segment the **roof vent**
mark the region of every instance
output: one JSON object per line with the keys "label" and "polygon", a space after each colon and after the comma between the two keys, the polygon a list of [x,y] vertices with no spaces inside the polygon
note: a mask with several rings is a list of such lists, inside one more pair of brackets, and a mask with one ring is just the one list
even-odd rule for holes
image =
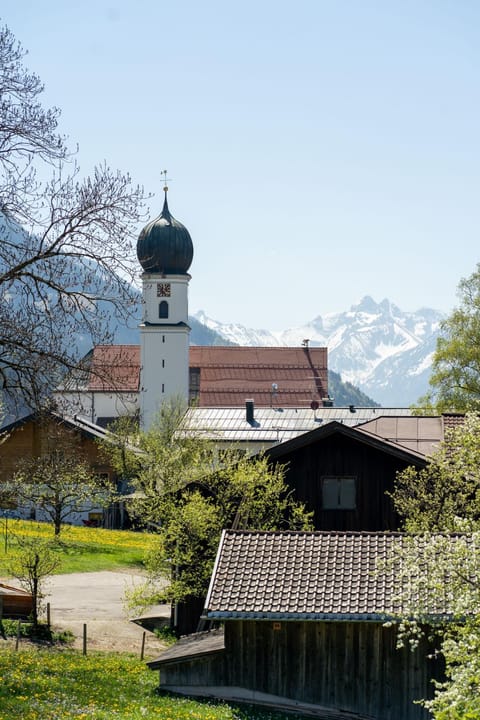
{"label": "roof vent", "polygon": [[246,417],[246,419],[247,423],[252,424],[254,423],[254,401],[253,399],[249,399],[245,401]]}

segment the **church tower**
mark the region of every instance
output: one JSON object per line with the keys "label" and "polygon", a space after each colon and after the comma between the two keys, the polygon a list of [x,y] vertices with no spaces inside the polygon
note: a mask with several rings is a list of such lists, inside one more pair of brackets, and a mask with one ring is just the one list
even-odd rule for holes
{"label": "church tower", "polygon": [[162,212],[159,217],[147,224],[140,234],[137,244],[137,255],[142,268],[143,313],[140,328],[141,354],[140,389],[140,420],[143,429],[148,429],[164,401],[173,397],[181,397],[188,403],[189,387],[189,338],[190,328],[188,324],[188,284],[191,277],[188,273],[193,257],[193,244],[188,230],[170,214],[167,201],[168,186],[164,185],[165,198]]}

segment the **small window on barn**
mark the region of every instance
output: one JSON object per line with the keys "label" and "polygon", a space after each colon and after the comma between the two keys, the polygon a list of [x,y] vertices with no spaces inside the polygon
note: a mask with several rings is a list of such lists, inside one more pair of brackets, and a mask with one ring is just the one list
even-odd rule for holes
{"label": "small window on barn", "polygon": [[159,317],[160,319],[164,319],[168,318],[169,314],[168,302],[164,300],[160,302],[159,307]]}
{"label": "small window on barn", "polygon": [[331,476],[322,478],[322,506],[324,510],[349,509],[356,509],[356,478],[352,476]]}

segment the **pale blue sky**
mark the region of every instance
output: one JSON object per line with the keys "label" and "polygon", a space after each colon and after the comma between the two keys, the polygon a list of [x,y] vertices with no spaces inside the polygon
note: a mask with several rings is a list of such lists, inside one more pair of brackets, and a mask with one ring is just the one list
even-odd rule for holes
{"label": "pale blue sky", "polygon": [[379,301],[387,297],[406,311],[428,306],[449,312],[455,304],[458,281],[472,273],[480,259],[480,87],[480,3],[476,0],[341,0],[251,1],[148,0],[124,1],[2,0],[1,17],[29,52],[26,62],[45,81],[45,101],[62,108],[61,129],[80,145],[79,162],[85,173],[101,160],[126,171],[156,197],[150,206],[152,217],[160,212],[162,201],[160,170],[169,169],[169,210],[190,229],[195,250],[190,287],[190,312],[202,309],[215,319],[275,330],[302,324],[322,313],[345,310],[367,293]]}

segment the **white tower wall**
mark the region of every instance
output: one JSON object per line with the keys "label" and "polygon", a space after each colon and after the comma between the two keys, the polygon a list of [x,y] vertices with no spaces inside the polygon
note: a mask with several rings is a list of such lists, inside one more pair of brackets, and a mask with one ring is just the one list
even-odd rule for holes
{"label": "white tower wall", "polygon": [[140,402],[141,424],[143,429],[149,429],[163,402],[169,398],[181,397],[187,405],[189,392],[189,338],[190,328],[188,324],[188,283],[191,275],[168,275],[153,273],[144,273],[142,277],[143,287],[143,316],[140,328],[141,351]]}

